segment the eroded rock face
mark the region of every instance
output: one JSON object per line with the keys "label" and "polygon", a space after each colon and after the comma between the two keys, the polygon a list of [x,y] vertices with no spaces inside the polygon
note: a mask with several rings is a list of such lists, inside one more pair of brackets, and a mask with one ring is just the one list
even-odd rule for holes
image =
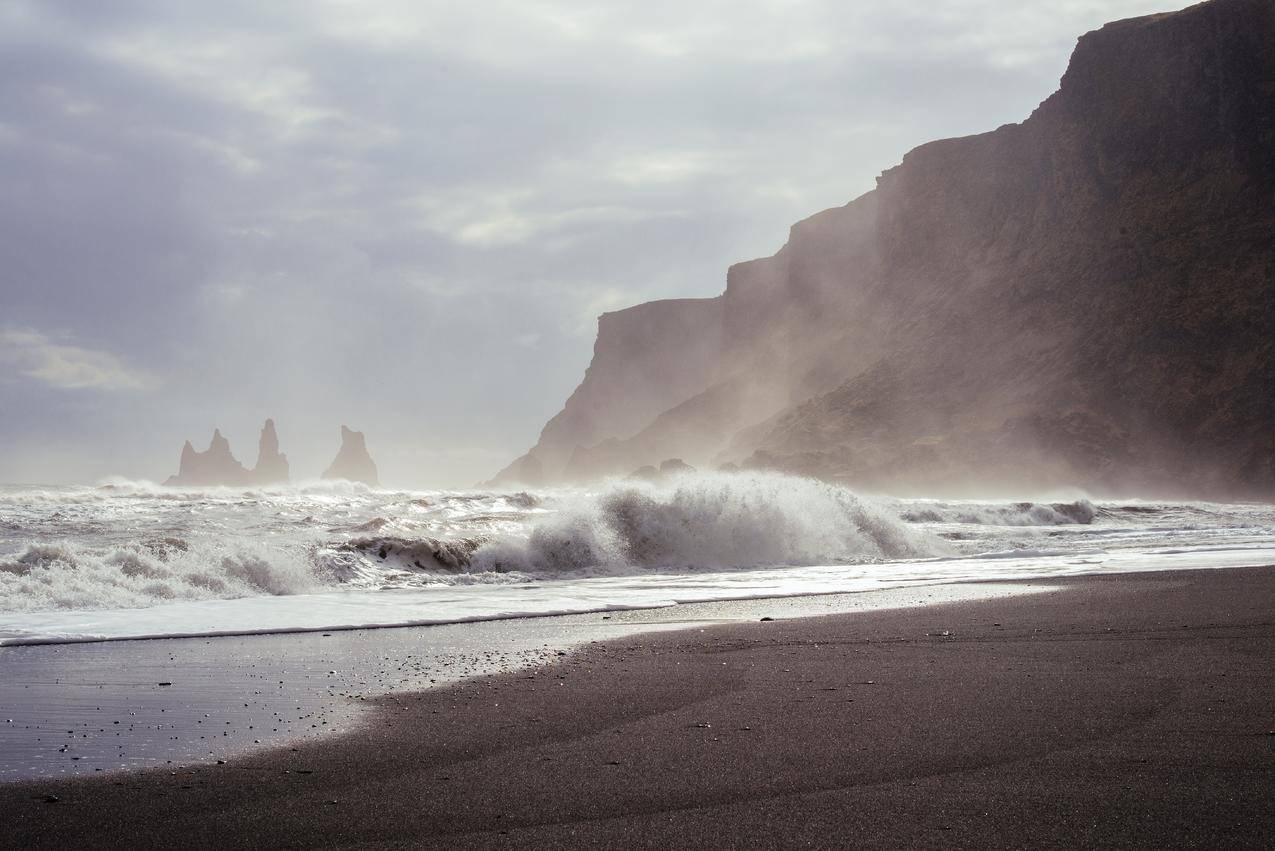
{"label": "eroded rock face", "polygon": [[233,455],[228,441],[215,429],[208,449],[202,452],[196,451],[189,441],[184,444],[178,474],[169,478],[164,484],[172,486],[248,486],[251,482],[251,474]]}
{"label": "eroded rock face", "polygon": [[259,484],[285,483],[289,481],[289,465],[286,455],[279,451],[279,443],[273,419],[266,419],[259,440],[259,451],[257,463],[253,471],[253,477]]}
{"label": "eroded rock face", "polygon": [[954,493],[1079,485],[1099,491],[1141,491],[1224,496],[1275,495],[1275,209],[1275,5],[1267,0],[1212,0],[1178,12],[1112,23],[1080,39],[1060,88],[1026,120],[982,135],[934,142],[913,150],[864,197],[798,223],[776,256],[733,266],[712,311],[666,302],[658,312],[623,311],[605,316],[586,380],[544,432],[536,450],[549,480],[617,475],[674,455],[701,466],[729,462],[809,474],[897,492]]}
{"label": "eroded rock face", "polygon": [[367,449],[364,434],[341,425],[342,443],[335,459],[323,474],[323,479],[342,479],[355,482],[359,482],[375,487],[379,486],[378,470]]}
{"label": "eroded rock face", "polygon": [[[536,446],[528,454],[538,466],[543,481],[559,481],[578,446],[586,448],[610,437],[629,438],[662,412],[701,392],[715,376],[721,353],[721,298],[660,300],[601,315],[593,358],[584,378],[563,409],[544,428]],[[495,477],[491,484],[510,483],[537,484],[525,478],[530,471],[523,456]]]}
{"label": "eroded rock face", "polygon": [[258,460],[254,469],[248,470],[233,456],[229,443],[219,430],[215,429],[209,448],[203,452],[196,451],[189,441],[184,444],[178,473],[164,482],[170,486],[210,486],[247,487],[256,485],[285,483],[289,481],[289,468],[286,456],[279,452],[279,443],[273,420],[267,419],[260,435]]}

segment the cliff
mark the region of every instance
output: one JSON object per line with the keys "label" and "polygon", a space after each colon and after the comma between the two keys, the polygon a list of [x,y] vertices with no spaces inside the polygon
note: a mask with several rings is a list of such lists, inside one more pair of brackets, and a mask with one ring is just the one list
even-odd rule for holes
{"label": "cliff", "polygon": [[378,470],[367,449],[364,434],[341,425],[342,442],[334,461],[323,473],[322,479],[342,479],[355,482],[359,482],[375,487],[379,487]]}
{"label": "cliff", "polygon": [[602,315],[592,361],[583,380],[562,411],[546,424],[535,447],[496,476],[496,481],[516,481],[534,485],[560,478],[576,450],[610,438],[629,437],[658,414],[702,391],[713,377],[721,354],[721,299],[684,299],[653,302]]}
{"label": "cliff", "polygon": [[233,455],[228,442],[216,428],[208,449],[203,452],[196,451],[188,440],[184,443],[178,473],[165,481],[166,486],[213,486],[246,487],[255,485],[285,483],[289,480],[289,468],[286,456],[279,452],[279,443],[273,420],[267,418],[260,435],[258,461],[253,470],[247,470]]}
{"label": "cliff", "polygon": [[1177,12],[1117,22],[1081,37],[1058,90],[1026,120],[982,135],[930,143],[912,151],[864,197],[796,224],[780,253],[731,268],[723,296],[704,302],[659,302],[604,316],[587,377],[530,453],[547,480],[617,474],[673,456],[790,470],[898,492],[936,493],[1078,485],[1099,491],[1138,490],[1222,496],[1275,494],[1275,227],[1275,5],[1266,0],[1213,0]]}

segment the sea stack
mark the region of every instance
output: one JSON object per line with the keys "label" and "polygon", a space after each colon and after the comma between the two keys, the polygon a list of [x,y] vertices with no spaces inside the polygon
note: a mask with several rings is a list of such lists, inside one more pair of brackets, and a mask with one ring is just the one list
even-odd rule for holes
{"label": "sea stack", "polygon": [[341,425],[342,443],[335,459],[321,477],[325,479],[342,479],[365,484],[376,487],[379,483],[377,468],[367,449],[364,434]]}
{"label": "sea stack", "polygon": [[219,430],[215,429],[208,449],[202,452],[196,451],[188,440],[184,443],[178,474],[169,478],[164,484],[172,486],[243,486],[250,483],[252,474],[232,455],[229,443]]}
{"label": "sea stack", "polygon": [[208,449],[203,452],[196,451],[188,440],[184,444],[178,473],[165,481],[167,486],[214,486],[245,487],[262,484],[278,484],[289,482],[289,466],[286,455],[279,451],[279,443],[273,420],[267,418],[260,435],[258,460],[254,469],[248,471],[233,455],[228,441],[216,428]]}
{"label": "sea stack", "polygon": [[279,451],[279,442],[273,419],[268,418],[265,422],[260,435],[258,460],[253,471],[253,478],[257,484],[285,483],[289,481],[289,467],[287,456]]}

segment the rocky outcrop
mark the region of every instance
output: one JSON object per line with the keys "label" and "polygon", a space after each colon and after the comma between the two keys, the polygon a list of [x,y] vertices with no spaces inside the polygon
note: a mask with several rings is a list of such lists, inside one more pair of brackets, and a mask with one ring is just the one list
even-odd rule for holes
{"label": "rocky outcrop", "polygon": [[604,316],[586,379],[532,449],[548,480],[618,474],[676,455],[698,464],[730,462],[800,472],[892,491],[937,493],[1079,485],[1102,491],[1156,491],[1218,496],[1275,495],[1275,231],[1275,5],[1266,0],[1212,0],[1178,12],[1112,23],[1081,38],[1059,89],[1026,120],[982,135],[929,143],[911,152],[864,197],[798,223],[777,255],[732,267],[722,297],[692,302],[658,302]]}
{"label": "rocky outcrop", "polygon": [[251,482],[251,474],[233,455],[228,441],[215,429],[208,449],[202,452],[196,451],[188,440],[183,447],[180,461],[179,472],[165,481],[166,486],[248,486]]}
{"label": "rocky outcrop", "polygon": [[279,443],[273,419],[266,419],[259,440],[258,459],[253,471],[253,477],[258,484],[287,483],[290,477],[287,456],[279,451]]}
{"label": "rocky outcrop", "polygon": [[165,481],[168,486],[212,486],[245,487],[257,485],[286,483],[289,479],[289,469],[286,456],[279,452],[279,444],[273,420],[267,418],[261,433],[257,465],[251,470],[246,469],[233,455],[228,442],[216,428],[208,449],[202,452],[196,451],[189,441],[184,444],[178,473]]}
{"label": "rocky outcrop", "polygon": [[341,425],[342,442],[336,457],[332,463],[322,475],[323,479],[342,479],[379,488],[378,470],[367,449],[364,434]]}
{"label": "rocky outcrop", "polygon": [[[608,438],[629,438],[659,414],[702,391],[715,376],[721,353],[721,298],[655,301],[600,316],[593,358],[583,380],[561,411],[544,428],[538,442],[527,455],[534,459],[543,480],[559,480],[578,447],[589,447]],[[538,484],[524,477],[535,470],[523,456],[496,476],[494,482]]]}

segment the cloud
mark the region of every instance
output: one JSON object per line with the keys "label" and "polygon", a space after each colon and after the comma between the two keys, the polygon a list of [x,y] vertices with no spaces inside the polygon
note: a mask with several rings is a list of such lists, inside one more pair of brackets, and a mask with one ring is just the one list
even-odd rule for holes
{"label": "cloud", "polygon": [[[239,418],[247,434],[273,415],[300,461],[307,438],[326,456],[335,424],[362,419],[370,441],[410,463],[413,448],[477,447],[494,457],[521,453],[579,380],[590,355],[597,313],[650,299],[718,294],[729,264],[776,251],[793,222],[871,189],[876,176],[916,144],[1021,120],[1055,86],[1077,35],[1110,19],[1159,10],[1163,0],[944,0],[910,5],[891,0],[598,0],[300,0],[175,3],[158,0],[0,0],[0,314],[6,327],[0,358],[17,381],[0,381],[0,409],[29,412],[0,419],[0,448],[25,433],[52,433],[134,458]],[[490,475],[476,451],[386,474],[388,481],[465,484]],[[81,388],[131,390],[128,403],[110,407],[111,393],[66,393]],[[167,455],[153,469],[103,471],[157,477],[169,473]]]}
{"label": "cloud", "polygon": [[42,333],[24,329],[0,330],[0,363],[26,377],[38,380],[52,387],[67,390],[97,389],[102,390],[137,390],[146,387],[149,383],[142,374],[128,369],[113,355],[108,352],[55,342]]}

